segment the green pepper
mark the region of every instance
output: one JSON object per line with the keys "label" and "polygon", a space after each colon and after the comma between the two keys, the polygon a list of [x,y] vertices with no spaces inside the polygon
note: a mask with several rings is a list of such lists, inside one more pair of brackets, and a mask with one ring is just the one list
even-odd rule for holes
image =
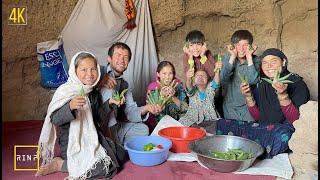
{"label": "green pepper", "polygon": [[80,96],[84,97],[86,95],[84,90],[83,86],[81,86],[80,93],[79,92]]}
{"label": "green pepper", "polygon": [[[217,57],[217,62],[221,62],[222,60],[222,55],[218,54]],[[216,67],[215,66],[214,72],[220,72],[221,69]]]}
{"label": "green pepper", "polygon": [[244,152],[243,150],[239,149],[229,149],[227,152],[213,151],[210,155],[215,158],[227,160],[244,160],[248,159],[252,157],[252,154],[250,153]]}
{"label": "green pepper", "polygon": [[239,73],[238,74],[240,79],[243,84],[250,84],[248,82],[248,78],[245,74],[243,75]]}
{"label": "green pepper", "polygon": [[[277,71],[274,77],[274,80],[280,82],[284,84],[295,83],[289,80],[286,79],[291,75],[293,74],[291,73],[288,74],[288,75],[281,77],[280,78],[280,73],[281,72]],[[267,78],[261,78],[261,79],[266,81],[267,82],[271,84],[273,84],[273,81]]]}
{"label": "green pepper", "polygon": [[162,107],[167,105],[172,102],[172,97],[164,97],[160,95],[160,92],[157,87],[154,91],[150,91],[150,92],[147,97],[147,102],[151,104],[157,104],[161,106]]}
{"label": "green pepper", "polygon": [[124,95],[128,90],[129,89],[124,89],[119,95],[119,92],[112,93],[114,94],[112,96],[114,100],[119,101],[124,97]]}
{"label": "green pepper", "polygon": [[144,151],[150,151],[156,146],[152,143],[147,143],[149,144],[145,144],[143,148]]}

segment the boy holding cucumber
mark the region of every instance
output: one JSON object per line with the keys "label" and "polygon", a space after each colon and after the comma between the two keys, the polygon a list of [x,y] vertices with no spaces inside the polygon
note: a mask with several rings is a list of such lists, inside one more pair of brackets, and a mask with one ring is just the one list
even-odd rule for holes
{"label": "boy holding cucumber", "polygon": [[253,119],[247,109],[244,98],[241,93],[239,88],[242,81],[246,80],[249,85],[253,85],[257,83],[259,79],[259,69],[260,61],[258,57],[254,53],[258,47],[252,45],[253,41],[253,37],[251,33],[247,30],[238,30],[233,33],[231,40],[231,44],[226,47],[228,52],[224,55],[223,62],[223,66],[220,73],[221,83],[223,91],[224,96],[223,105],[224,118],[229,119],[234,119],[242,121],[246,121],[250,122],[254,120]]}

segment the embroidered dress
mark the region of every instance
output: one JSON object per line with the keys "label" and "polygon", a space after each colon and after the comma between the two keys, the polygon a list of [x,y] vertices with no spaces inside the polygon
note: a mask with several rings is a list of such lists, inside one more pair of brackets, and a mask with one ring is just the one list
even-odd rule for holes
{"label": "embroidered dress", "polygon": [[[196,123],[196,124],[200,124],[204,121],[208,121],[215,120],[219,117],[217,112],[216,111],[214,103],[215,89],[212,85],[208,85],[205,91],[199,91],[195,85],[192,90],[186,93],[189,97],[189,107],[186,114],[178,120],[182,123],[182,124],[186,126],[190,126]],[[209,84],[211,84],[215,81],[213,81]]]}

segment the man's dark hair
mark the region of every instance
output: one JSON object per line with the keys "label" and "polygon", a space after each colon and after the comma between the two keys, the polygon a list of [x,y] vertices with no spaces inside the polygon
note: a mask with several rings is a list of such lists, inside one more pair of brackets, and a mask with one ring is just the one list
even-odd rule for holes
{"label": "man's dark hair", "polygon": [[130,47],[126,44],[121,42],[117,42],[115,43],[109,48],[108,53],[109,56],[112,57],[115,48],[119,48],[128,50],[129,54],[128,52],[129,58],[129,62],[131,58],[131,52]]}
{"label": "man's dark hair", "polygon": [[234,32],[231,38],[231,43],[234,44],[235,44],[242,40],[248,40],[249,44],[252,44],[253,42],[253,35],[247,30],[238,30]]}
{"label": "man's dark hair", "polygon": [[205,41],[205,38],[203,33],[201,31],[197,30],[192,30],[194,31],[190,31],[187,35],[186,38],[186,42],[193,43],[191,44],[198,43],[202,43],[202,45]]}

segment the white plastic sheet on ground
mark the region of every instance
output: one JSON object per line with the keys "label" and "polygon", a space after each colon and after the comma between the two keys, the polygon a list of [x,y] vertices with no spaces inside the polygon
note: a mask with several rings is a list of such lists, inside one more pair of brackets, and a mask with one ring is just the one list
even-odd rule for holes
{"label": "white plastic sheet on ground", "polygon": [[107,65],[107,53],[108,49],[113,43],[118,41],[126,43],[130,48],[132,52],[132,57],[127,70],[125,71],[124,76],[133,90],[134,98],[140,106],[145,103],[145,95],[148,84],[155,79],[155,72],[158,61],[153,37],[149,7],[149,2],[146,0],[135,0],[134,2],[137,14],[136,15],[136,21],[137,27],[132,30],[126,29],[125,24],[127,21],[124,11],[125,7],[125,0],[79,0],[61,33],[64,44],[64,48],[68,62],[70,62],[72,56],[79,51],[83,50],[91,52],[97,57],[99,64],[103,65]]}
{"label": "white plastic sheet on ground", "polygon": [[[286,179],[290,179],[293,175],[293,170],[289,160],[288,154],[287,153],[283,153],[273,157],[272,159],[267,159],[258,161],[258,160],[249,168],[241,172],[233,172],[237,174],[262,175],[267,175],[281,177]],[[202,164],[199,162],[195,153],[175,153],[169,152],[168,162],[169,161],[181,161],[190,162],[197,161],[202,167],[207,168]],[[167,115],[166,114],[159,122],[155,128],[151,135],[158,135],[158,131],[164,128],[168,127],[179,126],[183,126],[181,123],[171,117]]]}

